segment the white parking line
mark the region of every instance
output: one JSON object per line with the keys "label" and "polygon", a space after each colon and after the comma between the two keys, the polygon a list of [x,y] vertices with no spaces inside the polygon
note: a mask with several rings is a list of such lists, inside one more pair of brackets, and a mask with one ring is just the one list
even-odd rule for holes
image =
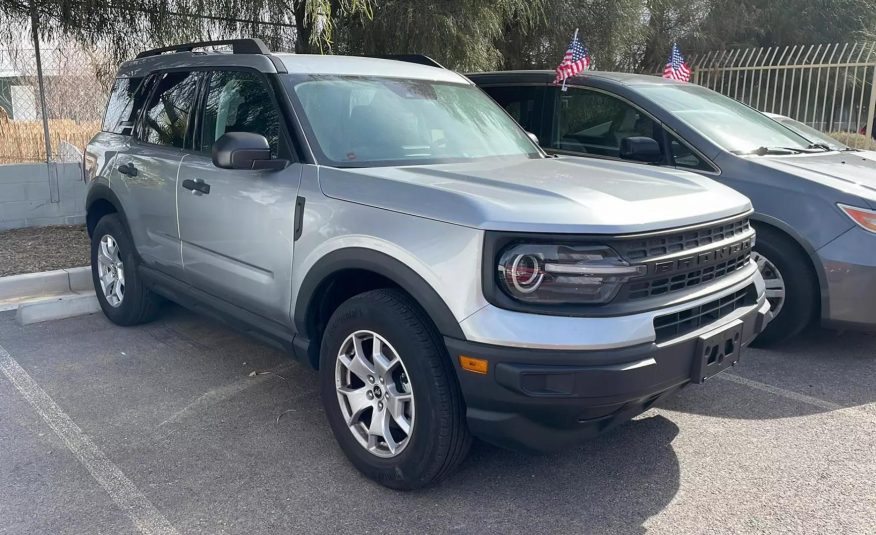
{"label": "white parking line", "polygon": [[716,377],[724,380],[773,394],[774,395],[816,407],[824,410],[847,415],[852,417],[865,419],[872,423],[876,424],[876,415],[866,410],[856,407],[848,407],[829,401],[814,397],[746,378],[733,374],[725,372],[718,375]]}
{"label": "white parking line", "polygon": [[69,449],[110,496],[113,500],[129,517],[141,533],[152,535],[178,534],[178,532],[162,514],[136,486],[103,453],[89,438],[12,357],[4,348],[0,345],[0,369],[18,391],[63,441]]}

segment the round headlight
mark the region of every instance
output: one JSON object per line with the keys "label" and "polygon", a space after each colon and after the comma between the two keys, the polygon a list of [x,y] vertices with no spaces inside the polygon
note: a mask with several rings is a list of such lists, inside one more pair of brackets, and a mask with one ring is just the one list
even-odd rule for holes
{"label": "round headlight", "polygon": [[518,291],[523,294],[528,294],[538,289],[544,277],[543,266],[542,260],[533,254],[517,254],[513,256],[510,268],[505,273],[507,282],[513,286]]}

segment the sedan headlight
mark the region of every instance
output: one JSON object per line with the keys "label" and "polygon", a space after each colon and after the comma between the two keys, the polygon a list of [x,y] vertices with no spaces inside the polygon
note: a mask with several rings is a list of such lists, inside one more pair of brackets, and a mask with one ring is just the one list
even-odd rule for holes
{"label": "sedan headlight", "polygon": [[507,295],[521,302],[535,304],[592,304],[607,303],[613,299],[623,284],[632,278],[646,274],[646,266],[631,266],[609,247],[595,245],[517,243],[509,246],[503,250],[498,259],[498,281],[501,288]]}
{"label": "sedan headlight", "polygon": [[873,233],[876,233],[876,211],[855,207],[839,203],[838,206],[845,214],[861,227]]}

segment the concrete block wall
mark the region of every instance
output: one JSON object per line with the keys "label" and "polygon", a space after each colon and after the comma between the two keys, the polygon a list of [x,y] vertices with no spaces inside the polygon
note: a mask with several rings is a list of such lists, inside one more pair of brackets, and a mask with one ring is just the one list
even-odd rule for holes
{"label": "concrete block wall", "polygon": [[0,230],[36,226],[83,223],[85,219],[85,186],[80,163],[52,163],[52,172],[58,173],[59,202],[52,203],[49,176],[50,168],[44,163],[0,165]]}

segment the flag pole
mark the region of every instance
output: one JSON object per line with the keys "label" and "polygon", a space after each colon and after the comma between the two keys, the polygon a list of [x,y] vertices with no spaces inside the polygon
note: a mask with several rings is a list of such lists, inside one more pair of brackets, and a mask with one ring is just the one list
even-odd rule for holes
{"label": "flag pole", "polygon": [[[563,82],[561,89],[563,92],[567,91],[566,85],[567,79],[569,77],[564,77]],[[576,28],[573,38],[573,44],[577,39],[579,28]]]}

